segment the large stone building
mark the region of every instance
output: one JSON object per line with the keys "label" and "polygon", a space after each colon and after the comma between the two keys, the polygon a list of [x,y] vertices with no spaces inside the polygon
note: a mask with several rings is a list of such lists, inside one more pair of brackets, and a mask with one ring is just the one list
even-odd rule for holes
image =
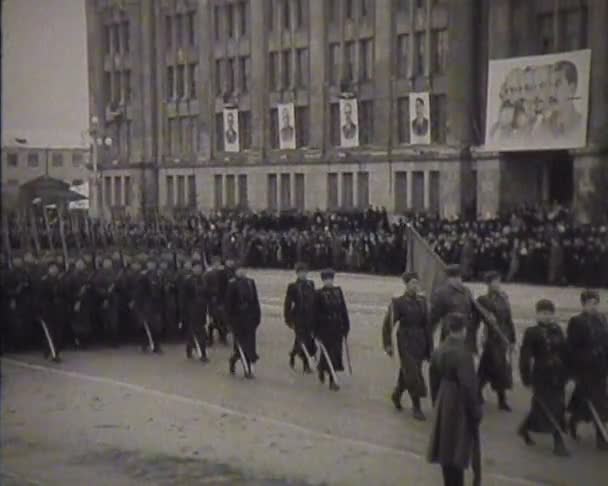
{"label": "large stone building", "polygon": [[[99,153],[101,176],[100,203],[105,207],[124,207],[136,213],[146,207],[215,209],[242,205],[255,209],[313,209],[383,206],[392,212],[429,210],[448,217],[460,214],[491,215],[518,203],[554,200],[572,204],[584,214],[586,193],[593,190],[593,168],[606,158],[608,107],[608,1],[598,0],[87,0],[87,16],[91,115],[98,116],[103,133],[116,142]],[[562,151],[492,152],[483,149],[488,60],[583,49],[592,49],[588,134],[586,148]],[[431,145],[410,145],[409,95],[423,91],[430,92]],[[347,91],[358,99],[359,147],[340,148],[340,99]],[[279,150],[277,104],[294,103],[297,149]],[[227,152],[224,143],[223,110],[227,107],[238,109],[240,152]]]}

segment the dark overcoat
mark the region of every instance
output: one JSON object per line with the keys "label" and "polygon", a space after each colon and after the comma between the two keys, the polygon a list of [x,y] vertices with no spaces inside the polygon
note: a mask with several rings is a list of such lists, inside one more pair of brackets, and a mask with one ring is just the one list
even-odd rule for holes
{"label": "dark overcoat", "polygon": [[241,277],[235,277],[228,282],[228,287],[226,295],[226,311],[229,323],[233,332],[235,339],[235,345],[239,344],[245,356],[250,363],[255,363],[258,359],[256,344],[256,332],[261,320],[261,312],[256,285],[252,278]]}
{"label": "dark overcoat", "polygon": [[309,353],[314,354],[316,349],[312,333],[314,324],[315,313],[315,291],[314,282],[307,280],[298,280],[288,285],[284,302],[284,320],[290,327],[294,329],[296,336],[296,341],[305,345]]}
{"label": "dark overcoat", "polygon": [[[313,333],[315,337],[319,339],[326,349],[335,371],[344,371],[342,356],[343,348],[343,339],[347,336],[350,329],[350,321],[343,293],[340,287],[324,287],[315,291],[315,315]],[[326,366],[325,360],[325,356],[321,355],[319,366]]]}

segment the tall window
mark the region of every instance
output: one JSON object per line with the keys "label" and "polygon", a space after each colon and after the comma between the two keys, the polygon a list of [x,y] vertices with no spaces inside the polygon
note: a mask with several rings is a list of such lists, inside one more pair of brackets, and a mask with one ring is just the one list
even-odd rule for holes
{"label": "tall window", "polygon": [[104,53],[108,54],[112,53],[111,52],[111,26],[106,24],[103,29]]}
{"label": "tall window", "polygon": [[130,71],[126,70],[127,71],[123,71],[123,100],[127,103],[130,101],[131,97],[131,75]]}
{"label": "tall window", "polygon": [[120,101],[121,93],[121,75],[120,71],[114,71],[113,73],[112,92],[113,90],[112,97],[112,102],[114,105],[118,105]]}
{"label": "tall window", "polygon": [[174,76],[174,67],[172,66],[168,66],[167,69],[167,77],[166,90],[167,88],[166,97],[169,101],[170,100],[174,98],[175,89],[174,88],[175,79]]}
{"label": "tall window", "polygon": [[448,30],[435,30],[432,32],[433,56],[433,72],[436,74],[443,74],[446,72],[448,57]]}
{"label": "tall window", "polygon": [[7,156],[7,165],[10,167],[17,167],[18,165],[18,155],[15,153],[8,153]]}
{"label": "tall window", "polygon": [[221,9],[219,6],[215,6],[214,9],[214,28],[215,38],[218,42],[221,38]]}
{"label": "tall window", "polygon": [[409,61],[409,34],[402,34],[397,37],[397,74],[399,78],[408,78]]}
{"label": "tall window", "polygon": [[429,192],[430,190],[429,197],[430,210],[434,212],[434,213],[438,213],[440,208],[440,171],[430,171]]}
{"label": "tall window", "polygon": [[354,15],[354,6],[353,4],[354,0],[343,0],[344,4],[344,15],[347,20],[352,20]]}
{"label": "tall window", "polygon": [[114,206],[122,206],[122,177],[118,176],[114,178]]}
{"label": "tall window", "polygon": [[247,111],[239,111],[239,118],[240,140],[242,150],[243,149],[249,149],[252,144],[252,137],[251,116],[251,112]]}
{"label": "tall window", "polygon": [[167,207],[173,207],[175,203],[174,179],[174,177],[172,176],[166,176],[167,199]]}
{"label": "tall window", "polygon": [[278,68],[279,64],[278,57],[278,52],[271,52],[269,55],[269,82],[271,91],[276,91],[278,88]]}
{"label": "tall window", "polygon": [[282,53],[282,78],[283,76],[282,83],[283,89],[289,89],[291,86],[291,50],[284,50]]}
{"label": "tall window", "polygon": [[368,81],[372,78],[373,64],[373,39],[362,39],[360,42],[360,68],[359,77],[361,81]]}
{"label": "tall window", "polygon": [[270,122],[269,126],[270,132],[270,144],[271,148],[275,149],[279,148],[279,139],[278,116],[278,109],[274,108],[270,110]]}
{"label": "tall window", "polygon": [[280,209],[284,210],[291,208],[291,179],[290,174],[285,173],[280,175],[280,181],[281,185],[280,188],[281,198],[280,205]]}
{"label": "tall window", "polygon": [[105,206],[109,208],[112,204],[112,177],[108,176],[104,177],[104,192]]}
{"label": "tall window", "polygon": [[406,144],[410,143],[409,116],[409,97],[402,97],[397,100],[398,129],[398,140],[400,144]]}
{"label": "tall window", "polygon": [[581,6],[580,8],[560,11],[559,16],[560,43],[561,50],[573,50],[585,48],[587,45],[587,7]]}
{"label": "tall window", "polygon": [[124,205],[126,206],[130,206],[131,204],[131,177],[129,176],[125,176],[124,179]]}
{"label": "tall window", "polygon": [[290,30],[291,26],[291,22],[290,1],[292,0],[283,0],[282,5],[282,17],[283,29],[286,30]]}
{"label": "tall window", "polygon": [[447,97],[443,94],[438,95],[433,95],[431,101],[431,134],[433,143],[446,143],[447,135]]}
{"label": "tall window", "polygon": [[28,166],[33,168],[34,167],[38,167],[39,165],[39,157],[37,152],[29,152],[27,158],[28,162]]}
{"label": "tall window", "polygon": [[339,146],[341,141],[340,134],[340,116],[339,103],[330,103],[330,142],[332,146]]}
{"label": "tall window", "polygon": [[417,75],[423,75],[425,66],[424,62],[425,50],[425,32],[416,32],[415,37],[415,48],[416,60],[415,71]]}
{"label": "tall window", "polygon": [[234,92],[235,84],[235,65],[234,59],[231,58],[226,60],[226,88],[228,93]]}
{"label": "tall window", "polygon": [[129,22],[124,20],[121,24],[124,51],[127,53],[130,51],[130,41]]}
{"label": "tall window", "polygon": [[62,167],[63,165],[63,154],[61,153],[54,153],[52,157],[52,166],[55,167]]}
{"label": "tall window", "polygon": [[365,20],[370,17],[371,8],[370,4],[370,0],[360,0],[360,15],[363,20]]}
{"label": "tall window", "polygon": [[228,175],[225,177],[226,181],[226,206],[229,208],[234,208],[236,205],[236,196],[235,175]]}
{"label": "tall window", "polygon": [[238,206],[242,208],[248,207],[248,188],[247,175],[243,174],[238,176]]}
{"label": "tall window", "polygon": [[196,180],[195,175],[190,175],[186,178],[188,179],[187,183],[188,189],[188,205],[191,207],[197,207]]}
{"label": "tall window", "polygon": [[295,12],[296,28],[300,29],[307,25],[307,18],[308,0],[295,0]]}
{"label": "tall window", "polygon": [[424,171],[415,171],[411,174],[413,175],[412,186],[412,206],[415,211],[420,211],[424,210]]}
{"label": "tall window", "polygon": [[224,86],[223,85],[223,60],[217,59],[215,62],[215,76],[216,94],[221,95],[223,91]]}
{"label": "tall window", "polygon": [[327,205],[328,209],[333,210],[338,208],[338,173],[328,173],[327,178],[327,188],[328,192],[327,195]]}
{"label": "tall window", "polygon": [[249,90],[250,68],[250,57],[246,56],[243,56],[239,58],[240,67],[239,65],[240,79],[240,88],[242,93],[247,93]]}
{"label": "tall window", "polygon": [[267,26],[270,33],[274,30],[275,17],[274,6],[274,0],[266,0],[266,8],[267,22]]}
{"label": "tall window", "polygon": [[176,45],[181,48],[184,44],[184,16],[181,14],[177,14],[175,18],[176,26]]}
{"label": "tall window", "polygon": [[358,112],[359,118],[359,136],[361,145],[365,145],[372,144],[374,139],[374,124],[373,101],[369,100],[359,101],[359,108]]}
{"label": "tall window", "polygon": [[234,8],[233,4],[229,3],[225,6],[226,20],[227,37],[229,38],[233,38],[234,36]]}
{"label": "tall window", "polygon": [[239,17],[239,25],[240,35],[244,37],[247,33],[248,19],[248,4],[245,0],[238,3]]}
{"label": "tall window", "polygon": [[407,172],[403,171],[399,171],[395,173],[395,208],[396,212],[405,212],[407,209]]}
{"label": "tall window", "polygon": [[355,49],[355,43],[351,41],[344,44],[344,81],[348,82],[352,82],[354,79],[354,71]]}
{"label": "tall window", "polygon": [[307,106],[300,106],[295,108],[296,134],[296,147],[303,147],[308,146],[309,142],[310,125],[309,114],[309,110]]}
{"label": "tall window", "polygon": [[185,66],[181,64],[177,66],[177,99],[183,99],[185,95]]}
{"label": "tall window", "polygon": [[340,66],[339,61],[339,57],[340,45],[337,43],[333,43],[329,45],[329,81],[331,86],[337,86],[339,79],[339,70]]}
{"label": "tall window", "polygon": [[305,178],[304,174],[300,173],[295,173],[295,208],[300,211],[305,211]]}
{"label": "tall window", "polygon": [[223,209],[223,176],[218,174],[214,176],[214,205],[216,210]]}
{"label": "tall window", "polygon": [[78,168],[82,166],[83,162],[83,154],[78,152],[72,154],[72,163],[73,167]]}
{"label": "tall window", "polygon": [[342,173],[342,199],[341,204],[342,208],[349,209],[353,207],[354,188],[353,185],[353,172]]}
{"label": "tall window", "polygon": [[224,132],[223,113],[216,113],[215,118],[215,125],[216,151],[220,152],[224,151]]}
{"label": "tall window", "polygon": [[267,177],[267,203],[268,209],[275,211],[278,209],[278,191],[277,174],[269,174]]}
{"label": "tall window", "polygon": [[192,100],[197,98],[197,64],[190,64],[188,68],[189,70],[188,74],[189,84],[189,96]]}
{"label": "tall window", "polygon": [[196,45],[196,39],[195,35],[196,33],[195,20],[196,12],[192,11],[187,14],[187,21],[188,39],[189,45],[193,46]]}
{"label": "tall window", "polygon": [[181,175],[177,177],[177,206],[181,208],[185,206],[185,177]]}
{"label": "tall window", "polygon": [[309,62],[308,49],[304,48],[296,49],[296,85],[302,88],[306,87],[308,83],[309,71]]}
{"label": "tall window", "polygon": [[553,25],[553,14],[543,14],[538,16],[538,32],[540,43],[540,48],[541,54],[552,53],[555,45]]}
{"label": "tall window", "polygon": [[365,209],[369,207],[369,173],[361,171],[357,175],[357,207],[361,209]]}

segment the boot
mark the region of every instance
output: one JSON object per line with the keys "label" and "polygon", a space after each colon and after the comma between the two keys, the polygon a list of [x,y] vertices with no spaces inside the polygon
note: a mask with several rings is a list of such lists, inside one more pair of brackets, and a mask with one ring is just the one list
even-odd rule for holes
{"label": "boot", "polygon": [[330,380],[329,389],[332,391],[338,391],[340,388],[338,384],[332,379]]}
{"label": "boot", "polygon": [[213,346],[214,342],[214,328],[212,324],[209,325],[208,336],[208,344],[209,346]]}
{"label": "boot", "polygon": [[295,355],[292,350],[289,355],[289,365],[292,370],[295,368]]}
{"label": "boot", "polygon": [[598,450],[603,451],[608,451],[608,443],[599,430],[597,426],[596,427],[596,446]]}
{"label": "boot", "polygon": [[320,367],[318,370],[318,376],[321,383],[324,384],[325,382],[325,372]]}
{"label": "boot", "polygon": [[234,375],[236,370],[235,371],[236,363],[238,358],[234,356],[232,356],[229,360],[229,371],[231,375]]}
{"label": "boot", "polygon": [[192,346],[189,342],[186,347],[186,355],[188,359],[191,359],[192,357]]}
{"label": "boot", "polygon": [[577,426],[578,424],[574,417],[571,416],[569,421],[568,422],[568,432],[570,436],[573,440],[578,441],[579,439],[577,431]]}
{"label": "boot", "polygon": [[508,403],[506,397],[506,395],[504,391],[499,391],[498,394],[498,400],[499,410],[507,412],[511,412],[511,408]]}
{"label": "boot", "polygon": [[517,433],[524,441],[527,446],[531,446],[535,445],[535,441],[530,437],[529,433],[525,424],[523,424],[518,428]]}
{"label": "boot", "polygon": [[304,360],[303,363],[303,373],[306,374],[311,374],[312,372],[312,370],[307,360]]}
{"label": "boot", "polygon": [[209,362],[209,359],[205,351],[202,351],[202,355],[199,360],[201,362],[205,364]]}
{"label": "boot", "polygon": [[567,449],[564,443],[562,438],[560,434],[555,433],[554,436],[554,447],[553,451],[554,455],[558,456],[559,457],[569,457],[570,453]]}
{"label": "boot", "polygon": [[401,395],[397,389],[395,389],[391,395],[391,400],[394,406],[397,411],[401,411],[402,409],[401,399],[400,397]]}
{"label": "boot", "polygon": [[420,401],[421,400],[417,397],[413,397],[412,400],[413,404],[412,413],[414,419],[421,421],[425,421],[426,417],[422,411]]}

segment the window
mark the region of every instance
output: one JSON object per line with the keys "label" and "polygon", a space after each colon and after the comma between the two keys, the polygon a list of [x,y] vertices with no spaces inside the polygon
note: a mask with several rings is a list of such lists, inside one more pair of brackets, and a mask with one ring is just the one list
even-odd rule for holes
{"label": "window", "polygon": [[330,25],[334,25],[337,24],[338,14],[338,3],[337,5],[338,0],[325,0],[327,4],[327,12],[329,23]]}
{"label": "window", "polygon": [[270,144],[271,148],[275,149],[279,148],[279,140],[278,117],[278,109],[274,108],[270,110],[270,123],[269,127],[270,131]]}
{"label": "window", "polygon": [[309,68],[308,60],[309,58],[308,53],[308,49],[304,48],[296,49],[296,84],[298,87],[305,88],[308,83],[309,73],[308,66]]}
{"label": "window", "polygon": [[239,111],[239,118],[240,140],[242,150],[251,148],[252,142],[251,112],[247,111]]}
{"label": "window", "polygon": [[367,19],[370,13],[370,0],[360,0],[360,14],[363,19]]}
{"label": "window", "polygon": [[410,0],[396,0],[398,13],[403,14],[409,15],[409,12]]}
{"label": "window", "polygon": [[173,44],[173,20],[171,16],[166,16],[165,19],[165,43],[167,48],[171,48]]}
{"label": "window", "polygon": [[234,11],[233,4],[229,3],[225,6],[226,12],[226,20],[227,34],[228,38],[233,38],[234,36]]}
{"label": "window", "polygon": [[437,74],[443,74],[446,72],[448,57],[448,30],[436,30],[432,32],[433,48],[433,72]]}
{"label": "window", "polygon": [[578,9],[561,11],[559,14],[561,49],[566,51],[571,50],[575,50],[585,48],[587,44],[586,40],[587,36],[587,10],[585,6]]}
{"label": "window", "polygon": [[269,55],[269,79],[270,89],[275,92],[278,88],[278,52],[271,52]]}
{"label": "window", "polygon": [[286,30],[290,30],[291,24],[290,0],[283,0],[283,6],[282,10],[283,16],[283,29]]}
{"label": "window", "polygon": [[424,2],[427,0],[415,0],[415,7],[418,9],[420,9],[424,7]]}
{"label": "window", "polygon": [[296,136],[296,148],[308,146],[309,142],[310,125],[309,120],[309,110],[307,106],[295,107]]}
{"label": "window", "polygon": [[181,64],[177,66],[177,98],[182,100],[185,96],[185,66]]}
{"label": "window", "polygon": [[266,0],[267,12],[267,24],[269,32],[272,32],[274,29],[274,24],[275,20],[274,13],[274,0]]}
{"label": "window", "polygon": [[188,94],[190,99],[197,99],[197,64],[191,64],[188,66],[189,92]]}
{"label": "window", "polygon": [[360,144],[365,145],[372,144],[374,139],[374,124],[373,101],[367,100],[365,101],[360,101],[358,113],[359,117],[359,129]]}
{"label": "window", "polygon": [[215,75],[216,93],[217,95],[221,95],[223,91],[223,72],[222,68],[223,68],[221,59],[217,59],[215,63]]}
{"label": "window", "polygon": [[401,144],[406,144],[410,143],[409,116],[409,97],[402,97],[397,100],[398,132],[398,142]]}
{"label": "window", "polygon": [[339,60],[340,45],[337,43],[332,43],[329,47],[329,81],[331,86],[337,86],[339,79],[339,67],[340,69]]}
{"label": "window", "polygon": [[192,11],[187,14],[187,26],[188,38],[188,42],[190,46],[196,46],[196,35],[195,37],[196,29],[195,24],[196,12]]}
{"label": "window", "polygon": [[430,210],[434,212],[434,213],[438,213],[440,208],[440,171],[430,171],[429,192],[430,190],[429,198]]}
{"label": "window", "polygon": [[222,209],[223,205],[223,175],[214,175],[214,205],[216,210]]}
{"label": "window", "polygon": [[175,88],[174,67],[172,66],[168,66],[167,69],[167,91],[166,96],[168,100],[172,100],[174,98]]}
{"label": "window", "polygon": [[130,71],[126,70],[128,71],[123,71],[123,99],[125,102],[129,102],[131,98],[131,75]]}
{"label": "window", "polygon": [[424,210],[424,171],[413,171],[412,190],[412,206],[415,211],[420,211]]}
{"label": "window", "polygon": [[84,181],[81,179],[73,179],[71,185],[74,186],[79,186],[84,184]]}
{"label": "window", "polygon": [[219,6],[215,6],[214,9],[214,28],[215,38],[218,42],[221,38],[221,9]]}
{"label": "window", "polygon": [[112,91],[113,91],[112,102],[115,106],[120,102],[121,92],[121,72],[116,70],[113,74]]}
{"label": "window", "polygon": [[193,154],[197,154],[199,150],[199,121],[198,116],[192,116],[191,130],[192,152]]}
{"label": "window", "polygon": [[555,42],[554,36],[553,25],[553,14],[544,14],[538,16],[538,32],[540,44],[540,53],[543,54],[550,53],[553,51]]}
{"label": "window", "polygon": [[295,0],[295,8],[296,28],[299,29],[307,25],[307,16],[308,0]]}
{"label": "window", "polygon": [[123,21],[121,25],[122,25],[122,29],[123,45],[124,50],[127,54],[130,50],[130,41],[129,22],[127,21]]}
{"label": "window", "polygon": [[83,154],[77,152],[72,154],[72,163],[73,167],[77,168],[82,166],[83,160]]}
{"label": "window", "polygon": [[349,209],[353,207],[353,198],[354,194],[353,189],[353,173],[342,173],[342,197],[341,206],[345,209]]}
{"label": "window", "polygon": [[296,173],[295,176],[295,208],[300,211],[305,211],[305,176],[301,173]]}
{"label": "window", "polygon": [[241,36],[245,36],[247,34],[248,16],[248,11],[247,9],[248,5],[246,1],[243,1],[238,4],[239,11],[240,33]]}
{"label": "window", "polygon": [[196,179],[195,175],[187,175],[188,198],[188,206],[192,207],[196,207],[197,205],[196,183]]}
{"label": "window", "polygon": [[121,52],[121,43],[119,25],[117,24],[113,24],[112,26],[112,30],[114,41],[114,48],[115,52]]}
{"label": "window", "polygon": [[10,167],[17,167],[18,165],[18,157],[17,153],[8,153],[7,156],[7,165]]}
{"label": "window", "polygon": [[282,210],[291,209],[291,179],[290,174],[281,174],[281,181],[280,179],[281,187],[281,196],[280,209]]}
{"label": "window", "polygon": [[446,143],[447,135],[447,96],[442,94],[443,95],[433,95],[431,101],[431,135],[433,143]]}
{"label": "window", "polygon": [[122,204],[122,178],[119,176],[115,177],[114,178],[114,192],[113,196],[114,196],[113,206],[121,206]]}
{"label": "window", "polygon": [[404,34],[398,36],[397,41],[397,74],[399,78],[408,78],[409,62],[409,35]]}
{"label": "window", "polygon": [[131,177],[129,176],[125,176],[124,179],[124,205],[126,206],[130,206],[131,202]]}
{"label": "window", "polygon": [[249,89],[250,69],[250,57],[244,56],[239,58],[240,66],[239,70],[240,74],[240,88],[242,93],[247,93]]}
{"label": "window", "polygon": [[181,208],[185,206],[185,177],[180,175],[181,176],[177,176],[177,206]]}
{"label": "window", "polygon": [[105,206],[110,207],[112,204],[112,177],[107,176],[105,177],[104,178],[104,194]]}
{"label": "window", "polygon": [[63,165],[63,154],[61,153],[53,153],[52,158],[52,166],[55,167],[62,167]]}
{"label": "window", "polygon": [[176,46],[181,47],[184,45],[184,16],[181,14],[177,14],[175,18],[176,26]]}
{"label": "window", "polygon": [[291,50],[284,50],[282,53],[282,85],[283,89],[289,89],[291,86]]}
{"label": "window", "polygon": [[330,142],[332,146],[340,146],[341,141],[340,132],[340,116],[339,103],[331,103],[330,106]]}
{"label": "window", "polygon": [[174,130],[176,134],[176,141],[175,154],[182,154],[184,147],[184,134],[182,124],[183,118],[173,118],[174,126]]}
{"label": "window", "polygon": [[192,117],[181,117],[181,124],[180,128],[182,135],[183,146],[182,147],[182,153],[187,154],[192,154],[192,137],[191,139],[192,131],[191,127],[192,123]]}
{"label": "window", "polygon": [[344,45],[344,81],[351,82],[354,80],[354,72],[355,50],[355,42],[346,42]]}
{"label": "window", "polygon": [[268,174],[267,179],[267,201],[268,209],[275,211],[278,209],[278,193],[277,174]]}
{"label": "window", "polygon": [[166,123],[166,154],[168,155],[173,153],[174,138],[173,129],[172,131],[173,127],[172,119],[168,119]]}
{"label": "window", "polygon": [[104,51],[107,55],[111,53],[111,27],[108,25],[104,25],[103,31]]}
{"label": "window", "polygon": [[360,66],[359,79],[362,81],[368,81],[372,78],[373,64],[373,39],[364,39],[360,41]]}
{"label": "window", "polygon": [[358,172],[357,177],[357,207],[361,209],[365,209],[369,207],[369,172]]}
{"label": "window", "polygon": [[417,32],[415,35],[415,40],[416,62],[415,71],[418,76],[424,74],[424,70],[425,40],[425,32]]}
{"label": "window", "polygon": [[110,104],[112,100],[112,73],[108,72],[104,72],[104,82],[103,89],[104,101],[106,104]]}
{"label": "window", "polygon": [[219,152],[224,151],[224,132],[223,113],[216,113],[215,117],[216,139],[216,150]]}
{"label": "window", "polygon": [[38,167],[39,165],[39,158],[38,153],[34,152],[30,153],[28,153],[28,157],[27,158],[29,167]]}
{"label": "window", "polygon": [[344,7],[345,17],[348,21],[353,19],[353,0],[343,0],[344,4]]}
{"label": "window", "polygon": [[399,171],[395,173],[395,208],[396,212],[404,212],[408,209],[407,204],[407,172],[403,171]]}
{"label": "window", "polygon": [[238,205],[240,208],[244,208],[248,207],[248,190],[247,175],[242,174],[238,176]]}
{"label": "window", "polygon": [[234,59],[230,58],[231,59],[227,59],[226,66],[226,88],[228,93],[234,92],[235,86],[235,64]]}
{"label": "window", "polygon": [[327,187],[328,191],[327,196],[327,209],[334,210],[338,208],[338,173],[328,173],[327,180]]}

